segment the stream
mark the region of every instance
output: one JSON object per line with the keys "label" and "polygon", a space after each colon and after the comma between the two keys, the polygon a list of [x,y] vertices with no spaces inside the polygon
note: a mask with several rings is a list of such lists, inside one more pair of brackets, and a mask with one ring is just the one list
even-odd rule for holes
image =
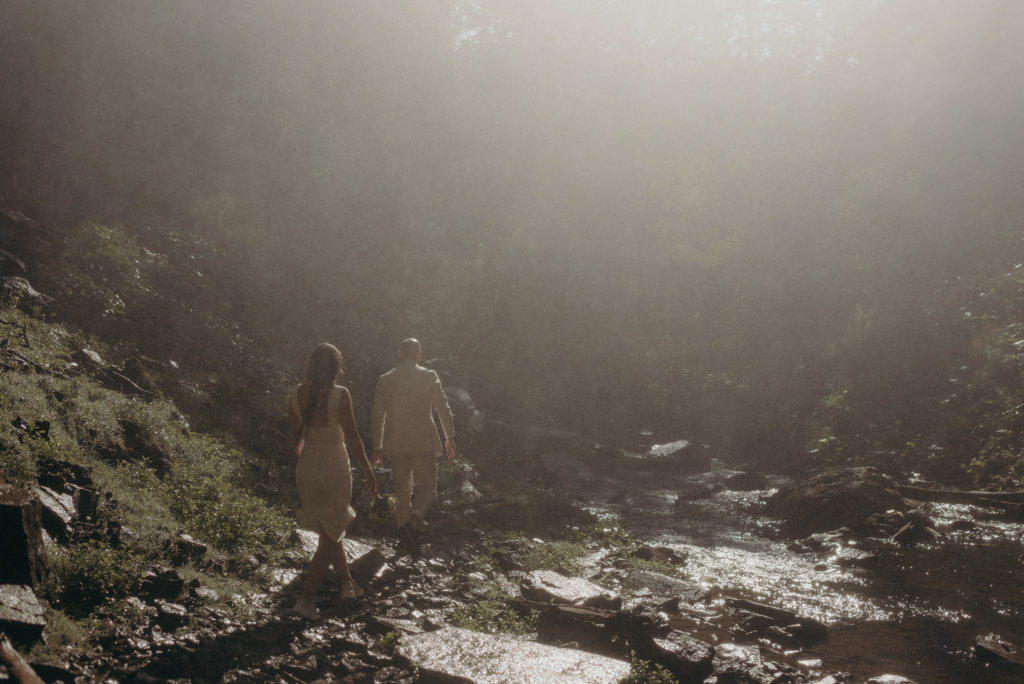
{"label": "stream", "polygon": [[[720,491],[709,497],[689,499],[679,494],[696,484],[718,484],[734,471],[716,470],[687,478],[663,471],[635,473],[627,482],[589,471],[575,472],[576,487],[594,513],[649,543],[668,546],[689,556],[683,573],[711,590],[714,595],[744,598],[786,608],[831,625],[828,640],[795,656],[806,667],[814,668],[819,659],[824,670],[849,672],[856,683],[881,674],[899,674],[921,684],[1019,684],[1022,674],[987,667],[976,660],[973,646],[978,635],[995,633],[1021,647],[1024,636],[1024,586],[1020,583],[1024,553],[1024,525],[986,519],[993,511],[965,505],[929,504],[929,514],[941,536],[936,543],[907,548],[885,539],[861,538],[855,544],[876,558],[864,567],[848,567],[836,562],[835,554],[798,552],[779,532],[780,522],[762,514],[763,501],[787,481],[772,479],[767,489],[752,491]],[[959,530],[966,519],[975,523],[971,529]]]}

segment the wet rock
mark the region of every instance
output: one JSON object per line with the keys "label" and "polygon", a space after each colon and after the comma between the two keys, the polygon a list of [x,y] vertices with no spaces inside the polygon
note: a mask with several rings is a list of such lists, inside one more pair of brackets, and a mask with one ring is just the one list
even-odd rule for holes
{"label": "wet rock", "polygon": [[148,571],[143,578],[141,588],[142,595],[153,601],[158,599],[173,600],[180,596],[184,590],[185,582],[176,570],[172,569],[157,568]]}
{"label": "wet rock", "polygon": [[401,637],[396,650],[398,655],[420,669],[423,675],[445,681],[469,681],[481,684],[512,682],[534,682],[576,684],[602,684],[618,681],[628,675],[630,667],[627,662],[581,651],[500,637],[451,627],[439,631]]}
{"label": "wet rock", "polygon": [[670,671],[681,682],[701,682],[712,673],[715,651],[712,646],[681,631],[674,630],[665,635],[653,637],[649,643],[630,642],[638,656],[642,658],[658,664]]}
{"label": "wet rock", "polygon": [[192,561],[193,562],[197,561],[204,557],[208,550],[207,545],[186,534],[180,534],[176,539],[170,540],[166,543],[165,550],[167,556],[172,563],[179,565]]}
{"label": "wet rock", "polygon": [[691,501],[707,499],[713,496],[719,492],[725,490],[724,485],[718,482],[714,483],[692,481],[688,481],[679,489],[675,505],[682,506]]}
{"label": "wet rock", "polygon": [[811,478],[793,487],[781,490],[769,499],[766,508],[768,514],[783,518],[786,531],[791,534],[803,534],[826,531],[845,526],[857,530],[866,528],[866,519],[873,514],[893,510],[906,510],[906,504],[890,478],[871,467],[859,467],[824,473]]}
{"label": "wet rock", "polygon": [[921,543],[936,542],[940,535],[931,527],[912,520],[903,525],[892,537],[892,540],[903,546],[911,546]]}
{"label": "wet rock", "polygon": [[1002,518],[1007,521],[1012,522],[1024,522],[1024,504],[1016,504],[1007,508],[1003,513]]}
{"label": "wet rock", "polygon": [[621,607],[622,599],[600,586],[581,578],[566,576],[549,570],[538,570],[532,572],[523,579],[520,588],[523,597],[529,600],[545,603],[549,602],[570,605],[598,608],[617,609]]}
{"label": "wet rock", "polygon": [[623,655],[621,646],[616,643],[615,635],[608,625],[608,617],[592,610],[567,606],[548,606],[539,613],[537,621],[537,640],[541,643],[558,646],[570,646],[598,654],[613,657],[619,657]]}
{"label": "wet rock", "polygon": [[731,643],[723,643],[715,646],[713,650],[713,670],[717,683],[760,684],[764,681],[761,670],[764,662],[757,647],[751,646],[742,646]]}
{"label": "wet rock", "polygon": [[446,385],[444,391],[454,415],[456,424],[462,426],[471,433],[480,433],[484,428],[484,415],[477,410],[469,392],[462,388]]}
{"label": "wet rock", "polygon": [[[828,626],[821,622],[811,618],[802,617],[791,611],[760,603],[741,599],[729,599],[730,606],[736,611],[736,617],[748,624],[759,626],[769,624],[781,629],[794,638],[795,643],[805,647],[812,646],[824,640],[828,634]],[[764,627],[762,633],[767,631],[771,627]],[[756,621],[750,616],[760,616]]]}
{"label": "wet rock", "polygon": [[644,453],[627,456],[631,467],[643,470],[660,471],[670,471],[674,474],[688,474],[705,472],[711,468],[711,456],[708,450],[692,444],[686,440],[679,440],[669,443],[653,445]]}
{"label": "wet rock", "polygon": [[725,489],[733,491],[751,491],[769,489],[769,479],[764,473],[748,472],[740,472],[732,475],[726,478],[723,484]]}
{"label": "wet rock", "polygon": [[670,547],[662,546],[653,547],[644,545],[640,547],[633,555],[642,560],[653,561],[677,565],[682,565],[686,560],[686,555],[680,553]]}
{"label": "wet rock", "polygon": [[888,674],[873,677],[864,684],[915,684],[915,682],[900,675]]}
{"label": "wet rock", "polygon": [[184,624],[187,619],[187,611],[185,607],[179,604],[157,599],[156,604],[157,611],[156,620],[157,624],[166,631],[172,632]]}
{"label": "wet rock", "polygon": [[[45,306],[54,300],[35,289],[28,280],[20,276],[6,276],[0,279],[0,300],[10,302],[17,302],[20,307],[27,307]],[[1,258],[3,253],[0,253]]]}
{"label": "wet rock", "polygon": [[45,530],[55,539],[63,543],[67,542],[71,534],[72,524],[77,515],[77,511],[73,499],[70,495],[61,493],[44,486],[36,486],[33,491],[40,502],[41,507],[42,521]]}
{"label": "wet rock", "polygon": [[460,498],[465,501],[476,502],[482,498],[482,494],[477,489],[471,481],[464,481],[459,487],[458,493]]}
{"label": "wet rock", "polygon": [[46,551],[43,542],[41,504],[29,491],[8,485],[0,485],[0,584],[23,584],[38,588],[45,578],[47,569]]}
{"label": "wet rock", "polygon": [[375,548],[371,548],[349,562],[350,573],[357,582],[362,585],[368,584],[373,580],[380,576],[387,566],[387,561],[383,554]]}
{"label": "wet rock", "polygon": [[977,530],[977,525],[973,520],[963,519],[957,519],[950,526],[950,530],[956,532]]}
{"label": "wet rock", "polygon": [[90,489],[74,484],[67,484],[66,487],[70,492],[75,510],[76,516],[79,520],[90,521],[94,521],[98,510],[99,498],[99,494],[94,490]]}
{"label": "wet rock", "polygon": [[843,546],[836,549],[831,557],[832,562],[839,566],[844,568],[855,567],[864,568],[871,567],[877,564],[879,558],[876,554],[860,549],[848,546]]}
{"label": "wet rock", "polygon": [[0,633],[6,633],[14,642],[24,645],[30,645],[40,639],[45,628],[44,607],[28,585],[0,584]]}
{"label": "wet rock", "polygon": [[844,545],[849,538],[853,536],[852,530],[848,528],[840,528],[840,529],[812,534],[804,538],[790,544],[789,548],[799,553],[806,553],[832,551]]}
{"label": "wet rock", "polygon": [[975,653],[978,660],[995,664],[1016,671],[1024,671],[1024,658],[1018,652],[1016,647],[1009,641],[996,634],[993,633],[977,637],[975,648]]}
{"label": "wet rock", "polygon": [[709,596],[709,591],[704,587],[698,584],[652,571],[644,570],[627,574],[622,579],[621,584],[623,591],[634,592],[646,590],[654,600],[663,600],[672,599],[681,600],[690,605],[701,601]]}

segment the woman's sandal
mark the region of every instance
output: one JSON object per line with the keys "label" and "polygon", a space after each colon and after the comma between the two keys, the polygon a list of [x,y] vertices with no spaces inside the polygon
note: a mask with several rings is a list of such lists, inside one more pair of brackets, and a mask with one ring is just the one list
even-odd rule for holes
{"label": "woman's sandal", "polygon": [[317,620],[321,618],[321,615],[313,602],[304,600],[300,597],[296,602],[292,609],[293,613],[311,620]]}

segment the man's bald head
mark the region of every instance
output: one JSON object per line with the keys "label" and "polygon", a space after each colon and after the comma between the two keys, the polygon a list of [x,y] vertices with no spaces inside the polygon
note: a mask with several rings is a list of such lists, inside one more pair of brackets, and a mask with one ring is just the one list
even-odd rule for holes
{"label": "man's bald head", "polygon": [[422,348],[418,340],[414,338],[408,338],[402,342],[399,348],[398,353],[399,358],[404,361],[412,361],[418,363],[422,357]]}

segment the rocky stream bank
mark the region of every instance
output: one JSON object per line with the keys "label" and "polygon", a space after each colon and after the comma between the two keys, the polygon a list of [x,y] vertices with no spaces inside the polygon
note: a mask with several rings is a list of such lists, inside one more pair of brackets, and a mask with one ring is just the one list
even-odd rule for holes
{"label": "rocky stream bank", "polygon": [[[677,546],[648,543],[590,544],[574,567],[530,570],[521,560],[550,542],[491,534],[486,521],[501,513],[502,501],[481,499],[471,503],[440,505],[431,517],[427,546],[412,554],[399,550],[387,531],[364,526],[346,543],[355,577],[368,590],[364,598],[341,603],[329,577],[318,599],[324,618],[312,621],[289,614],[314,540],[299,531],[300,549],[268,575],[273,579],[259,592],[233,597],[228,607],[198,581],[186,582],[175,567],[152,567],[136,593],[111,613],[95,612],[87,651],[73,653],[61,665],[30,663],[37,675],[46,682],[244,682],[248,681],[447,682],[579,682],[660,681],[646,663],[659,665],[678,682],[771,684],[910,683],[899,671],[855,673],[820,656],[822,646],[845,637],[835,624],[777,603],[753,600],[687,570],[692,560]],[[879,562],[867,540],[875,536],[908,548],[931,543],[939,533],[923,505],[904,499],[889,479],[869,469],[821,477],[782,491],[764,490],[767,511],[784,517],[794,553],[816,555],[820,567],[871,568]],[[45,569],[46,546],[80,534],[89,527],[94,494],[82,484],[51,479],[32,490],[7,487],[0,494],[4,546],[0,595],[0,629],[24,651],[44,633],[46,609],[33,591]],[[972,681],[1010,682],[1024,670],[1012,644],[999,634],[980,634],[962,664]],[[689,477],[690,489],[680,488],[675,508],[768,484],[761,476],[729,474],[720,478]],[[564,453],[539,458],[536,467],[553,479],[573,461]],[[178,540],[181,563],[193,562],[206,552],[202,544],[186,536]],[[608,498],[636,510],[642,506],[621,490]],[[19,671],[10,664],[0,671],[0,681],[16,679]]]}

